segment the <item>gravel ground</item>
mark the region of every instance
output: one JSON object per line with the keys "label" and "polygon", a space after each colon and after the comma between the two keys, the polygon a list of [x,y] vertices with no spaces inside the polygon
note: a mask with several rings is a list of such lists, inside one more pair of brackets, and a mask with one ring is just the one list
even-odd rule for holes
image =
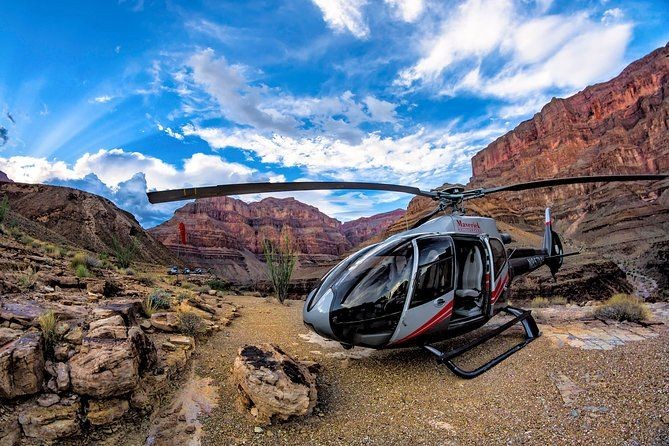
{"label": "gravel ground", "polygon": [[[571,347],[557,348],[544,336],[480,377],[469,381],[458,379],[421,349],[377,351],[366,357],[342,359],[344,349],[325,347],[305,340],[298,335],[308,333],[301,320],[302,301],[291,301],[285,306],[260,298],[237,296],[228,299],[243,307],[231,326],[209,339],[195,354],[194,366],[197,376],[212,377],[220,386],[220,403],[204,420],[203,445],[257,444],[262,445],[408,445],[518,445],[669,445],[669,330],[663,329],[659,337],[641,342],[632,342],[609,351],[584,350]],[[255,433],[253,418],[238,412],[235,402],[236,391],[229,379],[231,366],[240,345],[272,341],[296,358],[321,362],[324,370],[318,375],[319,401],[313,416],[265,427],[261,433]],[[492,341],[465,359],[466,363],[501,351],[517,339],[517,333]],[[577,389],[566,404],[557,386],[566,380]]]}

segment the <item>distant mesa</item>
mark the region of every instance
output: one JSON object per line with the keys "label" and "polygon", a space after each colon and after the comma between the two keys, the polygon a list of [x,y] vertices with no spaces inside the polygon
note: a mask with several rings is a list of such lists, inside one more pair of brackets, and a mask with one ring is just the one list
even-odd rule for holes
{"label": "distant mesa", "polygon": [[[187,263],[212,269],[220,275],[236,282],[244,282],[265,279],[265,268],[261,261],[264,239],[278,241],[286,234],[294,242],[296,250],[300,253],[300,269],[303,274],[314,267],[318,272],[323,265],[329,265],[361,242],[377,235],[405,213],[403,209],[343,223],[322,213],[319,209],[291,198],[267,198],[251,204],[231,197],[217,197],[197,200],[178,209],[171,219],[148,231]],[[180,245],[178,223],[184,223],[187,234],[186,245]]]}
{"label": "distant mesa", "polygon": [[13,182],[4,172],[0,171],[0,182]]}

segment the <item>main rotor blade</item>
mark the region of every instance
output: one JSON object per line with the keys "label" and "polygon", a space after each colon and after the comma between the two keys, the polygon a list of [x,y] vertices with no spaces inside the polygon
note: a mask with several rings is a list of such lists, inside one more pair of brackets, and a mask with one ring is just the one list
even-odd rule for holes
{"label": "main rotor blade", "polygon": [[[466,191],[465,196],[469,192],[472,196],[467,198],[475,198],[481,195],[486,195],[499,192],[510,191],[521,191],[539,188],[575,184],[603,182],[649,181],[655,181],[669,178],[669,174],[647,174],[625,175],[605,175],[593,176],[571,177],[558,178],[534,181],[478,190]],[[481,193],[478,196],[477,192]]]}
{"label": "main rotor blade", "polygon": [[438,206],[438,207],[420,219],[412,225],[410,229],[413,229],[418,227],[430,220],[434,216],[443,210],[442,206]]}
{"label": "main rotor blade", "polygon": [[189,188],[149,192],[147,194],[150,203],[159,203],[210,197],[235,195],[263,193],[321,190],[374,190],[399,192],[434,198],[438,197],[435,192],[425,191],[415,187],[380,183],[358,182],[287,182],[283,183],[251,183],[229,184],[196,188]]}

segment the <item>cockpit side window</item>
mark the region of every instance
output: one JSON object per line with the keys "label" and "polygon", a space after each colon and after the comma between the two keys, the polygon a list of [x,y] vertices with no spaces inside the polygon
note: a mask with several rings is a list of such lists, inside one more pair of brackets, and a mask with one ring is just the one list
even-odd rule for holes
{"label": "cockpit side window", "polygon": [[491,238],[489,241],[492,250],[494,266],[495,279],[496,281],[502,269],[507,260],[506,252],[502,243],[498,239]]}
{"label": "cockpit side window", "polygon": [[435,238],[421,239],[417,241],[419,252],[419,265],[416,277],[415,288],[410,305],[411,308],[424,304],[444,295],[453,289],[453,247],[452,240],[448,237],[437,237]]}

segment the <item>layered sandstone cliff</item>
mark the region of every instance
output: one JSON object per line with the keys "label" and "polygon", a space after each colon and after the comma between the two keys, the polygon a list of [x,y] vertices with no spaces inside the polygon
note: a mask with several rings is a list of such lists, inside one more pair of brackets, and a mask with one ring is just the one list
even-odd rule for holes
{"label": "layered sandstone cliff", "polygon": [[[296,277],[320,277],[324,268],[331,266],[333,262],[360,242],[377,234],[402,215],[404,211],[396,211],[350,222],[344,224],[324,214],[314,207],[290,198],[281,199],[269,198],[249,204],[229,196],[197,200],[178,209],[172,218],[148,231],[190,265],[211,268],[218,274],[236,282],[247,282],[264,279],[265,269],[262,263],[263,243],[265,239],[277,242],[287,236],[292,242],[299,255],[299,270]],[[179,223],[183,223],[186,229],[186,244],[180,244]]]}
{"label": "layered sandstone cliff", "polygon": [[[467,187],[502,185],[555,177],[608,174],[669,172],[669,49],[668,45],[631,64],[615,79],[589,87],[567,99],[554,99],[532,118],[501,137],[475,155],[472,160],[473,177]],[[469,212],[495,217],[519,230],[536,231],[542,227],[543,208],[552,207],[557,230],[572,242],[573,249],[583,249],[593,254],[565,260],[565,265],[571,265],[570,280],[575,281],[579,275],[592,286],[576,286],[578,292],[623,290],[632,282],[639,293],[648,296],[660,296],[669,286],[669,180],[661,182],[590,184],[494,195],[469,203]],[[406,219],[410,224],[435,207],[430,199],[416,198],[410,203]],[[540,280],[524,279],[524,285],[536,293],[562,292],[559,285],[549,285],[547,273],[537,272]],[[594,282],[590,271],[595,269],[604,283]],[[387,233],[400,231],[403,225],[394,224]]]}

